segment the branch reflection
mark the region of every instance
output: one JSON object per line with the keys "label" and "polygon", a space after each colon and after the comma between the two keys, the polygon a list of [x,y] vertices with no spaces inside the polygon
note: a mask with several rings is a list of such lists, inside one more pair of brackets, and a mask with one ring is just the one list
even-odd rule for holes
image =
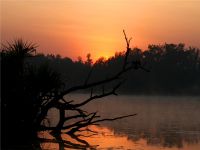
{"label": "branch reflection", "polygon": [[184,128],[174,124],[159,124],[155,129],[151,128],[145,128],[147,129],[134,127],[133,126],[132,130],[127,133],[123,132],[118,129],[99,126],[91,126],[82,130],[75,134],[65,134],[57,135],[53,135],[46,132],[40,133],[40,137],[41,145],[42,149],[48,150],[57,149],[61,150],[68,149],[86,149],[90,150],[101,149],[127,149],[140,148],[142,147],[146,149],[153,146],[155,150],[161,149],[159,148],[164,147],[167,149],[176,148],[178,149],[181,148],[184,150],[186,145],[196,145],[197,148],[200,148],[200,127],[195,127],[191,129],[187,128]]}

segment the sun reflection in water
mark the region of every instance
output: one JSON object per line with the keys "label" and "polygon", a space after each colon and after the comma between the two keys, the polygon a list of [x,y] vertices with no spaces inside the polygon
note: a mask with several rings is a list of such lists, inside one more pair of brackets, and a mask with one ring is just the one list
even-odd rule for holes
{"label": "sun reflection in water", "polygon": [[[62,134],[61,138],[65,140],[65,149],[69,150],[76,150],[80,149],[91,150],[158,150],[162,149],[169,150],[180,150],[180,149],[181,148],[175,147],[161,147],[163,146],[158,144],[156,145],[149,145],[147,141],[147,140],[142,138],[138,140],[134,140],[130,139],[127,135],[123,135],[115,133],[114,130],[111,129],[107,127],[93,125],[89,127],[82,130],[74,135]],[[58,150],[60,145],[59,146],[59,141],[55,141],[55,139],[52,135],[47,132],[40,132],[39,135],[40,138],[51,139],[51,140],[45,142],[45,141],[41,143],[41,146],[43,150]],[[181,149],[181,150],[191,150],[196,150],[200,148],[200,144],[194,145],[183,144],[185,145]]]}

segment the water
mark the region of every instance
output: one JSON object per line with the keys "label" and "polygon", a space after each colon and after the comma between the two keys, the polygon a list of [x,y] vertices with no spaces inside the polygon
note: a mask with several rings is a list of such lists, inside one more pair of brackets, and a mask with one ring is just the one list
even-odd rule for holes
{"label": "water", "polygon": [[[196,150],[200,149],[200,97],[185,97],[163,96],[139,96],[121,95],[119,96],[111,96],[101,99],[90,102],[84,109],[90,112],[98,111],[102,118],[110,118],[117,117],[121,115],[124,115],[137,113],[137,115],[133,117],[123,119],[111,122],[105,122],[101,123],[101,127],[97,126],[91,126],[92,130],[98,131],[99,134],[91,136],[84,136],[89,133],[81,133],[85,135],[79,137],[89,143],[89,144],[97,149],[109,149],[132,150],[157,150],[161,149],[170,150]],[[78,94],[67,97],[68,99],[80,101],[85,99],[87,95],[85,94]],[[53,114],[52,118],[56,123],[56,114],[54,110],[49,114]],[[59,149],[54,145],[48,145],[51,149]],[[67,135],[63,135],[63,139],[64,138],[68,140],[70,139]]]}

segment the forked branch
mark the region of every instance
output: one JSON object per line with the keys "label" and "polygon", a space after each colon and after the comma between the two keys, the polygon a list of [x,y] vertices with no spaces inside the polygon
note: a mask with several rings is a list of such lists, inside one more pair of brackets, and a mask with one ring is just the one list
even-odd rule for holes
{"label": "forked branch", "polygon": [[[130,63],[128,63],[128,56],[129,58],[131,48],[130,47],[130,43],[132,38],[128,38],[124,30],[123,31],[127,47],[126,46],[126,50],[123,62],[123,67],[117,73],[110,77],[102,80],[92,82],[88,82],[91,76],[93,69],[94,68],[92,68],[87,77],[83,85],[80,85],[72,87],[63,91],[58,94],[52,99],[46,103],[45,104],[41,110],[41,115],[46,115],[49,109],[53,107],[55,107],[59,110],[60,114],[60,119],[58,124],[54,127],[41,126],[40,130],[49,130],[62,132],[62,130],[69,130],[65,133],[73,135],[74,133],[78,131],[82,131],[81,129],[89,126],[97,124],[101,122],[108,121],[112,121],[129,117],[135,116],[136,114],[127,115],[113,118],[109,118],[99,119],[100,117],[97,113],[97,112],[88,113],[81,108],[83,106],[94,100],[100,99],[111,95],[117,95],[117,90],[124,82],[123,78],[122,78],[124,74],[133,69],[142,69],[146,71],[150,71],[142,67],[141,63],[136,61],[132,61],[130,65]],[[91,88],[91,91],[88,98],[84,101],[77,103],[72,102],[74,101],[66,100],[65,96],[70,93],[75,92],[79,90],[83,90]],[[79,113],[76,115],[69,116],[65,116],[65,112],[70,110],[70,111],[77,111]],[[94,94],[93,87],[102,87],[102,93],[98,94]],[[109,84],[114,81],[118,83],[110,89],[106,89],[104,85]],[[78,119],[69,125],[65,125],[65,121],[69,121],[74,119]]]}

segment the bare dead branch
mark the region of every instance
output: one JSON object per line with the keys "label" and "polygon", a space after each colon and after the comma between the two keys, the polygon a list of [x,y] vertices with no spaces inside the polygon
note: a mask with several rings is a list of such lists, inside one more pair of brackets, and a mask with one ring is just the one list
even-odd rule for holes
{"label": "bare dead branch", "polygon": [[128,57],[130,52],[130,48],[129,45],[130,47],[130,42],[132,38],[128,39],[126,35],[125,30],[123,30],[124,36],[126,41],[127,47],[126,51],[125,56],[124,62],[123,69],[124,70],[127,64]]}
{"label": "bare dead branch", "polygon": [[[93,69],[93,67],[90,71],[85,81],[82,85],[71,87],[65,90],[58,94],[54,95],[54,97],[43,106],[40,118],[44,118],[48,111],[51,107],[55,107],[59,110],[60,114],[60,118],[59,122],[56,127],[51,127],[43,126],[41,125],[39,130],[51,130],[55,132],[61,133],[61,130],[65,130],[67,129],[69,131],[63,131],[67,134],[73,136],[75,132],[80,132],[86,130],[80,130],[91,125],[96,125],[99,123],[106,121],[113,121],[125,118],[131,117],[136,115],[138,114],[134,114],[117,117],[113,118],[109,118],[99,119],[100,117],[97,113],[97,112],[88,113],[84,111],[84,110],[80,108],[85,105],[94,100],[100,99],[111,95],[117,95],[116,91],[123,84],[125,80],[122,80],[123,75],[129,71],[133,69],[141,69],[146,71],[149,72],[149,70],[143,67],[140,62],[136,61],[131,61],[133,62],[128,63],[128,58],[130,54],[130,43],[132,38],[128,39],[124,29],[123,31],[126,44],[126,50],[123,62],[123,67],[117,73],[112,76],[108,78],[97,81],[89,82]],[[88,89],[91,88],[90,94],[89,98],[79,103],[71,103],[74,101],[67,101],[64,99],[65,95],[75,91]],[[93,88],[97,86],[102,88],[102,93],[100,94],[94,94],[93,92]],[[113,82],[113,81],[117,81],[118,82],[114,87],[113,85],[112,89],[106,90],[105,85],[106,85]],[[70,116],[65,116],[65,111],[67,111],[70,110],[78,112],[78,114]],[[72,119],[78,119],[72,123],[73,124],[65,125],[66,120],[67,121],[72,121]],[[86,144],[84,145],[88,146],[90,145],[81,140],[74,136],[75,139],[80,142]],[[63,147],[63,143],[60,143],[60,147]],[[93,132],[88,129],[86,129],[90,132]],[[66,145],[70,143],[64,143]],[[60,100],[62,100],[62,104],[61,102]]]}
{"label": "bare dead branch", "polygon": [[131,115],[121,116],[119,117],[106,119],[102,119],[93,121],[92,124],[95,123],[107,121],[112,121],[125,118],[135,116],[138,114],[133,114]]}
{"label": "bare dead branch", "polygon": [[74,107],[79,107],[84,105],[88,103],[93,100],[98,99],[109,96],[110,95],[117,95],[116,90],[120,87],[123,82],[124,81],[120,82],[114,87],[113,88],[111,91],[107,92],[103,91],[103,93],[102,94],[93,96],[82,102],[78,104],[75,104]]}

